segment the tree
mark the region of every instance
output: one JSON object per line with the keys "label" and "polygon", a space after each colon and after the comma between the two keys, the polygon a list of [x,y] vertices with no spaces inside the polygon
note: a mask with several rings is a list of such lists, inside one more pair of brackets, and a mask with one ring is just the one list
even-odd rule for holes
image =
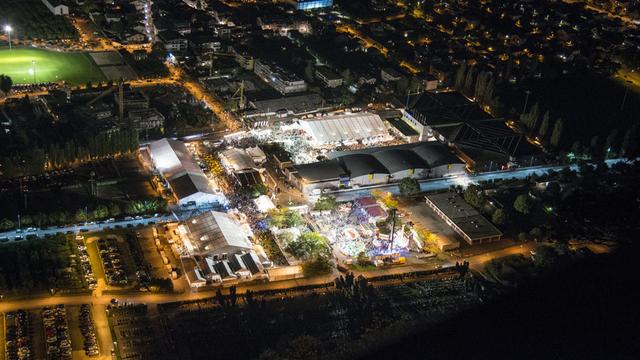
{"label": "tree", "polygon": [[0,74],[0,90],[7,96],[10,92],[13,84],[12,79],[12,78],[6,75],[2,74],[1,76]]}
{"label": "tree", "polygon": [[547,134],[549,127],[549,120],[550,114],[548,109],[543,116],[543,119],[539,129],[538,128],[538,133],[541,138],[544,138]]}
{"label": "tree", "polygon": [[359,253],[357,257],[357,264],[363,267],[369,266],[372,265],[370,258],[368,257],[364,251],[363,251]]}
{"label": "tree", "polygon": [[302,265],[304,275],[308,277],[321,275],[329,273],[331,270],[331,263],[328,256],[324,255],[320,255],[313,258],[304,262]]}
{"label": "tree", "polygon": [[345,85],[349,85],[351,84],[353,80],[351,72],[349,68],[347,68],[341,72],[341,76],[343,79],[343,83],[344,81]]}
{"label": "tree", "polygon": [[91,213],[93,219],[103,219],[109,216],[109,212],[108,208],[104,205],[99,205],[92,211],[92,215]]}
{"label": "tree", "polygon": [[531,239],[528,233],[524,232],[520,232],[518,235],[518,239],[521,241],[525,242]]}
{"label": "tree", "polygon": [[399,187],[400,193],[404,196],[413,196],[419,193],[420,193],[420,186],[419,182],[415,179],[411,178],[403,178],[399,183]]}
{"label": "tree", "polygon": [[520,118],[522,122],[529,131],[535,131],[536,129],[537,123],[539,119],[539,104],[536,102],[529,110],[529,111],[522,114]]}
{"label": "tree", "polygon": [[295,257],[300,259],[309,260],[319,256],[328,256],[330,251],[328,239],[316,232],[305,232],[296,239],[288,243],[285,250]]}
{"label": "tree", "polygon": [[31,216],[29,215],[25,215],[20,218],[21,227],[22,226],[30,226],[33,224],[33,220]]}
{"label": "tree", "polygon": [[14,227],[15,229],[15,222],[9,219],[5,218],[4,217],[1,221],[0,219],[0,230],[4,231],[13,229]]}
{"label": "tree", "polygon": [[319,211],[324,211],[331,210],[335,209],[335,208],[337,204],[335,197],[326,195],[322,195],[315,204],[314,206],[314,210]]}
{"label": "tree", "polygon": [[36,213],[33,217],[33,221],[34,223],[37,227],[41,227],[47,224],[48,220],[47,216],[43,213],[39,212],[40,213]]}
{"label": "tree", "polygon": [[297,212],[286,209],[274,209],[269,214],[269,224],[278,228],[290,228],[299,226],[304,224],[304,220],[301,215]]}
{"label": "tree", "polygon": [[503,225],[506,221],[506,215],[502,209],[498,208],[499,209],[496,209],[492,215],[492,222],[497,225]]}
{"label": "tree", "polygon": [[87,221],[87,215],[84,209],[79,209],[75,212],[74,216],[74,220],[77,222],[83,222]]}
{"label": "tree", "polygon": [[570,150],[576,155],[582,154],[582,146],[580,141],[578,140],[576,140],[573,144]]}
{"label": "tree", "polygon": [[462,62],[458,68],[455,78],[454,82],[454,86],[457,90],[461,90],[464,85],[465,75],[466,77],[467,66],[466,62]]}
{"label": "tree", "polygon": [[554,126],[550,141],[551,145],[555,147],[559,147],[558,146],[562,137],[563,127],[563,119],[559,119],[555,122]]}
{"label": "tree", "polygon": [[465,79],[464,85],[464,89],[463,89],[465,94],[472,94],[472,90],[473,91],[476,78],[476,71],[475,67],[472,66],[467,73]]}
{"label": "tree", "polygon": [[614,128],[606,139],[605,141],[604,148],[605,154],[607,154],[612,151],[617,151],[618,129]]}
{"label": "tree", "polygon": [[530,213],[532,204],[527,194],[521,194],[516,197],[516,198],[513,205],[515,210],[525,215]]}
{"label": "tree", "polygon": [[625,134],[621,146],[621,151],[624,156],[630,159],[635,158],[638,150],[638,126],[639,125],[635,124],[629,128]]}
{"label": "tree", "polygon": [[544,233],[543,229],[539,227],[535,227],[530,230],[529,235],[535,240],[542,240]]}
{"label": "tree", "polygon": [[121,210],[118,204],[114,203],[111,203],[108,210],[111,217],[115,218],[121,215]]}
{"label": "tree", "polygon": [[481,188],[477,185],[471,184],[465,190],[463,196],[465,201],[471,205],[476,208],[481,208],[484,204],[485,198]]}
{"label": "tree", "polygon": [[310,83],[312,83],[314,81],[315,73],[314,65],[312,61],[307,61],[307,63],[304,70],[305,80],[306,80]]}

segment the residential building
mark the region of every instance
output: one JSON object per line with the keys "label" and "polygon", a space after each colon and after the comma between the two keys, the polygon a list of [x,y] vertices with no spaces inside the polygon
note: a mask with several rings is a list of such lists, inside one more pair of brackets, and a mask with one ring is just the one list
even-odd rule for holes
{"label": "residential building", "polygon": [[52,14],[57,15],[67,15],[69,14],[69,10],[68,6],[63,4],[60,0],[41,0],[44,5],[50,10]]}
{"label": "residential building", "polygon": [[254,69],[254,73],[283,95],[288,94],[306,91],[307,89],[307,85],[305,81],[277,66],[264,63],[259,60],[255,60]]}
{"label": "residential building", "polygon": [[186,51],[188,47],[188,41],[183,37],[176,31],[169,30],[158,33],[158,37],[162,42],[165,46],[166,50],[172,52],[177,52]]}
{"label": "residential building", "polygon": [[327,87],[333,88],[341,86],[343,83],[343,78],[334,71],[328,67],[324,66],[318,66],[315,70],[315,77],[318,79]]}

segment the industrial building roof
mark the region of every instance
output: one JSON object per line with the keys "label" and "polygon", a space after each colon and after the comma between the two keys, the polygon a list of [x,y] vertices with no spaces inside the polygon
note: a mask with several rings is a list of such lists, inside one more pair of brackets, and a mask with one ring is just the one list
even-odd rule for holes
{"label": "industrial building roof", "polygon": [[357,177],[372,174],[388,174],[389,172],[386,167],[379,162],[375,157],[367,154],[351,154],[340,157],[339,160],[343,168],[347,170],[351,177]]}
{"label": "industrial building roof", "polygon": [[301,126],[313,139],[319,145],[330,143],[335,143],[367,139],[388,136],[388,132],[381,118],[376,114],[365,112],[361,113],[334,115],[310,119],[300,120]]}
{"label": "industrial building roof", "polygon": [[388,171],[389,173],[393,173],[410,169],[429,169],[429,164],[410,150],[400,149],[390,149],[388,150],[383,150],[373,153],[372,156],[376,158]]}
{"label": "industrial building roof", "polygon": [[221,159],[225,164],[233,169],[233,171],[238,171],[255,168],[255,164],[251,155],[247,151],[243,149],[233,148],[229,148],[221,153]]}
{"label": "industrial building roof", "polygon": [[216,192],[212,187],[210,182],[198,165],[193,162],[191,155],[184,144],[179,141],[165,138],[148,144],[149,153],[155,167],[169,184],[176,197],[181,200],[198,193],[207,194],[216,194]]}
{"label": "industrial building roof", "polygon": [[445,128],[435,127],[437,131],[447,138],[448,141],[453,142],[460,147],[471,147],[502,154],[508,156],[516,156],[529,155],[539,151],[525,139],[523,135],[513,132],[502,120],[492,119],[488,119]]}
{"label": "industrial building roof", "polygon": [[307,164],[295,165],[294,167],[302,178],[310,182],[331,180],[334,179],[339,179],[341,175],[346,175],[346,172],[337,160],[331,160],[325,161]]}
{"label": "industrial building roof", "polygon": [[449,164],[463,164],[463,161],[453,154],[452,150],[445,145],[434,141],[432,142],[423,142],[384,147],[376,147],[350,151],[338,151],[332,152],[327,155],[330,159],[337,159],[347,155],[358,154],[364,154],[372,156],[379,162],[383,164],[390,173],[411,169],[426,169]]}
{"label": "industrial building roof", "polygon": [[234,219],[229,214],[215,211],[207,211],[188,220],[186,223],[189,232],[193,247],[198,249],[202,253],[226,252],[230,249],[241,250],[248,250],[253,248],[249,239],[252,235],[251,230]]}
{"label": "industrial building roof", "polygon": [[183,142],[167,138],[165,138],[153,142],[149,144],[150,155],[153,161],[155,166],[165,179],[170,179],[177,175],[180,175],[184,173],[203,174],[202,170],[194,163],[190,154]]}
{"label": "industrial building roof", "polygon": [[460,196],[452,192],[427,195],[427,199],[432,203],[447,217],[471,239],[485,238],[502,235],[502,232],[498,229]]}
{"label": "industrial building roof", "polygon": [[293,166],[303,178],[311,182],[335,179],[347,174],[354,177],[376,173],[381,174],[390,174],[411,169],[429,169],[448,164],[464,164],[464,162],[454,155],[446,145],[436,142],[425,142],[421,143],[405,144],[396,146],[369,148],[354,151],[332,152],[327,155],[331,160]]}
{"label": "industrial building roof", "polygon": [[471,101],[458,92],[442,92],[438,93],[428,92],[424,92],[417,96],[413,97],[407,111],[418,121],[424,125],[435,126],[440,125],[457,124],[472,121],[488,119],[493,117],[481,109],[478,104]]}
{"label": "industrial building roof", "polygon": [[171,180],[169,180],[169,185],[178,199],[183,199],[198,192],[214,194],[215,192],[210,188],[208,179],[203,175],[185,173],[185,174],[175,177]]}
{"label": "industrial building roof", "polygon": [[431,168],[448,164],[463,163],[458,157],[454,155],[452,151],[446,146],[437,142],[424,142],[411,148],[412,151],[423,159]]}

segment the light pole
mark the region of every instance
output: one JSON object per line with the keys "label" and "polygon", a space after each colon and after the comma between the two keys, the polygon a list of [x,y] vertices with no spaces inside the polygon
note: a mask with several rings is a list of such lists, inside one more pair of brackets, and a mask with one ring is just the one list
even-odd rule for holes
{"label": "light pole", "polygon": [[526,110],[528,102],[529,96],[531,92],[530,90],[526,90],[525,93],[526,93],[526,97],[525,102],[524,104],[522,113],[524,113]]}
{"label": "light pole", "polygon": [[8,36],[9,48],[10,51],[12,46],[11,43],[11,34],[12,30],[13,30],[11,26],[7,24],[7,25],[4,26],[4,29]]}

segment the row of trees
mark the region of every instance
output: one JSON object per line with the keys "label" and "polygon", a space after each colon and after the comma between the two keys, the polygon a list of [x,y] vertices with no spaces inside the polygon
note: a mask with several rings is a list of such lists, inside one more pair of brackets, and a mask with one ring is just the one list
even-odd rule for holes
{"label": "row of trees", "polygon": [[640,136],[638,124],[633,124],[622,136],[618,128],[614,128],[603,141],[603,137],[599,135],[594,135],[588,144],[582,144],[578,139],[574,142],[570,150],[577,156],[582,155],[588,155],[597,159],[610,157],[614,155],[624,156],[630,159],[634,159],[638,156],[640,149]]}
{"label": "row of trees", "polygon": [[[100,220],[106,219],[111,217],[115,218],[124,214],[129,215],[135,215],[166,211],[167,202],[163,198],[159,197],[145,200],[130,201],[122,205],[114,202],[106,204],[101,204],[91,208],[81,208],[74,211],[57,211],[47,214],[41,212],[30,215],[24,215],[20,217],[20,226],[25,227],[35,226],[39,227],[57,225],[65,225],[71,223]],[[0,231],[5,231],[14,229],[18,226],[17,217],[16,220],[5,218],[0,220]]]}
{"label": "row of trees", "polygon": [[77,143],[74,139],[61,144],[51,144],[44,149],[40,148],[34,148],[10,154],[1,158],[0,163],[2,167],[2,177],[9,178],[25,175],[41,173],[48,168],[60,168],[75,164],[102,159],[115,156],[130,154],[139,148],[137,130],[122,130],[111,134],[99,134],[88,139],[85,145]]}
{"label": "row of trees", "polygon": [[540,107],[538,103],[535,103],[529,110],[522,113],[520,117],[520,121],[523,126],[525,131],[530,134],[538,137],[544,141],[548,140],[551,145],[557,148],[560,144],[564,128],[564,121],[561,119],[557,119],[554,124],[549,138],[550,122],[550,114],[548,109],[541,118],[540,113]]}
{"label": "row of trees", "polygon": [[454,88],[468,96],[476,99],[480,104],[494,107],[499,102],[499,98],[494,97],[495,87],[495,77],[491,72],[485,71],[478,72],[477,68],[474,66],[468,66],[466,62],[463,62],[458,68],[455,74],[454,81]]}

